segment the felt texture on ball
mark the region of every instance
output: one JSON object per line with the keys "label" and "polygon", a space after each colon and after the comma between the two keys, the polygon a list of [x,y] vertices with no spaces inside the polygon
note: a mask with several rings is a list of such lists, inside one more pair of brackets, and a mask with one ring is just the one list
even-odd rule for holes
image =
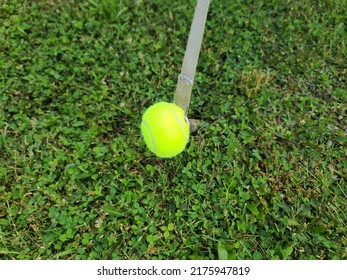
{"label": "felt texture on ball", "polygon": [[189,125],[185,117],[184,110],[175,104],[166,102],[159,102],[149,107],[143,115],[141,125],[141,131],[145,142],[150,151],[162,158],[169,158],[175,156],[183,151],[189,139]]}

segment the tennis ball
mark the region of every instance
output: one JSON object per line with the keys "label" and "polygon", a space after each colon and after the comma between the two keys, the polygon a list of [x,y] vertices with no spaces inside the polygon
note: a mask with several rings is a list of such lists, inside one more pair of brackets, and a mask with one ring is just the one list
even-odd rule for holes
{"label": "tennis ball", "polygon": [[183,151],[189,139],[189,125],[184,113],[184,110],[175,104],[166,102],[159,102],[149,107],[144,113],[142,118],[141,129],[142,135],[146,144],[150,150],[159,157],[168,158],[175,156]]}

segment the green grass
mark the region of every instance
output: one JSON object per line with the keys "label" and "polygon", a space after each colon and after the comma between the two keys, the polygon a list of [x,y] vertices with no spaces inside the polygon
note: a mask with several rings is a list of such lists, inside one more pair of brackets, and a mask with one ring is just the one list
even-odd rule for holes
{"label": "green grass", "polygon": [[1,0],[0,8],[0,259],[336,259],[347,259],[347,154],[347,62],[346,0],[298,1],[281,0],[265,1],[212,1],[205,33],[189,115],[203,121],[182,154],[172,159],[158,159],[146,149],[139,130],[141,115],[147,107],[158,101],[172,101],[196,1],[113,1],[107,0],[37,1]]}

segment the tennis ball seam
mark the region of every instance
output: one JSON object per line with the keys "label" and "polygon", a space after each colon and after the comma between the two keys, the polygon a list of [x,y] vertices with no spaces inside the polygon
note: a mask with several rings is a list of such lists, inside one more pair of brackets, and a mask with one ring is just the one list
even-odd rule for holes
{"label": "tennis ball seam", "polygon": [[[184,116],[185,122],[187,123],[188,127],[188,133],[190,132],[190,125],[188,117],[185,115]],[[189,133],[188,136],[188,138],[187,143],[189,140]]]}
{"label": "tennis ball seam", "polygon": [[143,123],[146,127],[149,133],[153,146],[153,153],[155,153],[155,155],[157,151],[157,147],[156,146],[154,137],[150,128],[146,121],[142,120],[144,121],[142,121]]}
{"label": "tennis ball seam", "polygon": [[185,143],[187,143],[189,139],[189,137],[186,133],[184,128],[184,124],[182,122],[180,117],[175,110],[172,104],[170,104],[170,107],[176,118],[182,131],[183,131]]}

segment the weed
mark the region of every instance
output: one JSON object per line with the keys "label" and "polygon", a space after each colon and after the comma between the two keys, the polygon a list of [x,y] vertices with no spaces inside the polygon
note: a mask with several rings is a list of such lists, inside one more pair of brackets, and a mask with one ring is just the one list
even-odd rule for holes
{"label": "weed", "polygon": [[0,4],[0,253],[1,259],[346,259],[347,192],[346,187],[347,92],[346,83],[346,15],[342,1],[212,1],[199,63],[189,116],[200,121],[198,130],[192,135],[185,151],[173,159],[158,159],[149,152],[141,138],[139,127],[141,115],[148,106],[158,101],[172,101],[194,8],[194,1],[113,1],[5,1]]}

